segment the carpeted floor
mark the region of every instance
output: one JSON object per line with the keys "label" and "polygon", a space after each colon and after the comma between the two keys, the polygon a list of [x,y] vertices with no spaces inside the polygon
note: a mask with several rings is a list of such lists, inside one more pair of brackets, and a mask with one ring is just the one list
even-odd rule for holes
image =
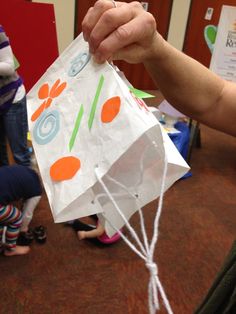
{"label": "carpeted floor", "polygon": [[[30,254],[26,256],[10,257],[0,256],[1,282],[0,313],[13,314],[125,314],[148,314],[147,289],[149,275],[142,260],[138,257],[121,241],[110,247],[98,247],[87,241],[78,241],[74,232],[70,227],[59,224],[54,224],[45,194],[36,212],[32,223],[33,227],[42,224],[47,227],[48,237],[47,244],[41,245],[33,242]],[[236,143],[235,138],[205,127],[201,127],[202,148],[193,150],[191,161],[193,177],[179,181],[172,186],[165,195],[163,210],[160,225],[160,233],[155,255],[159,268],[159,275],[173,310],[177,314],[188,314],[193,312],[206,293],[229,250],[236,235]],[[152,223],[157,204],[157,200],[144,208],[145,218],[149,236],[152,232]],[[139,227],[138,214],[131,219],[131,223],[137,231]],[[161,305],[160,314],[166,313]]]}

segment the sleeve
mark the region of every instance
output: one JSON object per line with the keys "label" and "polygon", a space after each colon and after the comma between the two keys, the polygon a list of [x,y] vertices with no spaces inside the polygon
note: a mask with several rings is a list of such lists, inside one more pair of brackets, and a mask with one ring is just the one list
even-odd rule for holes
{"label": "sleeve", "polygon": [[2,76],[6,76],[11,75],[15,72],[14,65],[14,59],[13,54],[8,38],[5,33],[2,27],[0,25],[0,75]]}

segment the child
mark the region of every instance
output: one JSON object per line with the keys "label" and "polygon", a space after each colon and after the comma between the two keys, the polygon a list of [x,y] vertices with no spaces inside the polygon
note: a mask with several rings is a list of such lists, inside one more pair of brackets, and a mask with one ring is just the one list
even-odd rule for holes
{"label": "child", "polygon": [[[17,245],[17,240],[21,227],[23,232],[28,232],[28,226],[32,218],[34,210],[36,207],[41,197],[42,191],[40,180],[36,172],[28,167],[19,165],[13,165],[11,166],[4,166],[0,167],[0,246],[2,247],[5,256],[10,256],[27,254],[30,249],[28,245],[22,246]],[[13,205],[13,202],[21,201],[24,200],[23,213]],[[2,243],[2,238],[5,226],[6,230],[5,237],[5,244]]]}
{"label": "child", "polygon": [[117,242],[120,238],[121,237],[119,233],[115,233],[112,237],[108,237],[103,226],[102,225],[99,221],[97,215],[92,215],[91,217],[96,221],[96,225],[94,225],[86,224],[77,219],[77,220],[73,221],[72,226],[73,228],[77,233],[79,240],[86,239],[92,239],[94,243],[95,242],[101,244],[111,244]]}
{"label": "child", "polygon": [[26,100],[26,93],[22,78],[20,77],[15,69],[14,58],[10,42],[2,26],[0,24],[0,165],[4,166],[9,164],[7,149],[7,140],[9,143],[15,163],[26,166],[30,166],[30,153],[27,144],[27,132],[28,128]]}

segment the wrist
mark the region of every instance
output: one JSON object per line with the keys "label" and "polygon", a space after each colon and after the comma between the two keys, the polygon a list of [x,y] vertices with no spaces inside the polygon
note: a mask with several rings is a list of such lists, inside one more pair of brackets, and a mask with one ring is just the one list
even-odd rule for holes
{"label": "wrist", "polygon": [[145,64],[152,63],[158,61],[163,61],[161,60],[165,59],[166,49],[166,45],[167,43],[161,35],[156,31],[153,37],[153,39],[148,52],[143,63]]}

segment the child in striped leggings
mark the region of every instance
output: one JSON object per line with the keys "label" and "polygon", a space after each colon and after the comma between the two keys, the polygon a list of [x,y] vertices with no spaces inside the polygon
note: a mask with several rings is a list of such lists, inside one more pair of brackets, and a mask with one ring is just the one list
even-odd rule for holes
{"label": "child in striped leggings", "polygon": [[[29,249],[29,247],[20,247],[16,246],[16,242],[19,234],[19,230],[22,222],[22,213],[17,208],[12,205],[8,205],[4,206],[0,205],[0,242],[3,236],[4,228],[5,226],[6,228],[5,237],[6,241],[5,248],[6,248],[5,255],[8,255],[8,253],[15,253],[24,254],[28,253]],[[1,241],[0,244],[1,250],[3,250],[3,245]]]}
{"label": "child in striped leggings", "polygon": [[[29,246],[19,246],[16,244],[19,233],[22,226],[22,221],[24,224],[26,229],[32,218],[33,212],[41,197],[42,191],[40,180],[36,172],[28,167],[19,165],[13,165],[11,166],[4,166],[0,167],[0,246],[4,252],[4,256],[22,255],[28,253],[30,249]],[[23,213],[13,205],[14,202],[24,200]],[[5,229],[5,244],[2,243],[3,233]]]}

